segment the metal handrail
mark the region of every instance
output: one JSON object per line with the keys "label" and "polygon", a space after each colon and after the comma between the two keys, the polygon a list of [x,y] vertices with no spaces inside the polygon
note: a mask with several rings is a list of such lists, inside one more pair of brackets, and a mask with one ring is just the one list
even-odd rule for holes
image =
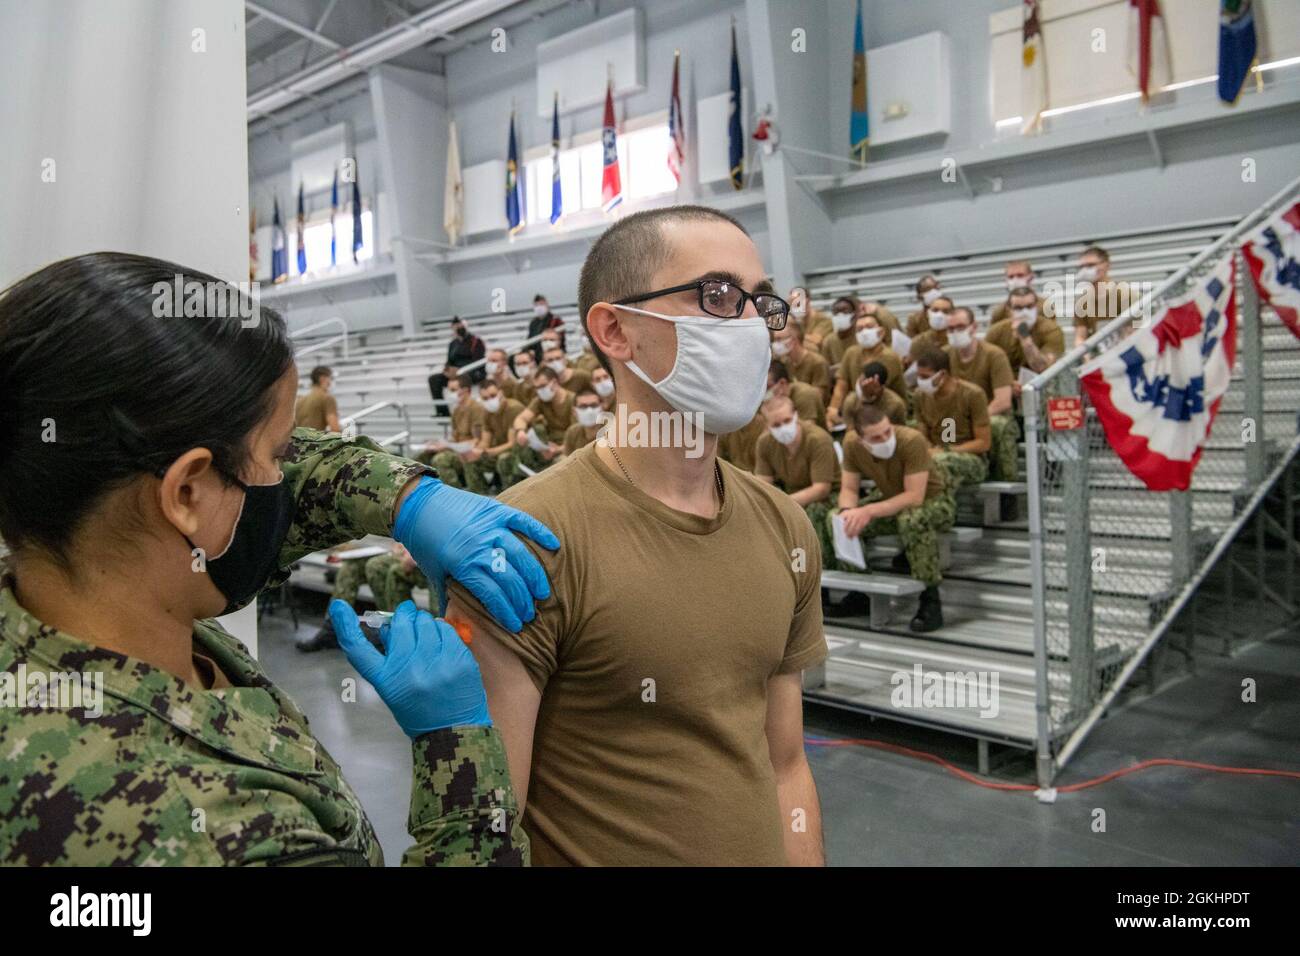
{"label": "metal handrail", "polygon": [[343,345],[343,359],[349,359],[349,329],[347,323],[340,317],[331,317],[305,326],[289,333],[289,338],[296,338],[310,331],[337,323],[342,329],[341,334],[329,338],[295,352],[295,358],[299,357],[332,345],[341,341]]}
{"label": "metal handrail", "polygon": [[1300,176],[1290,182],[1254,211],[1248,214],[1235,226],[1168,278],[1091,335],[1085,342],[1069,350],[1052,365],[1033,378],[1024,388],[1037,391],[1073,364],[1077,363],[1093,349],[1135,318],[1148,313],[1148,306],[1188,279],[1199,269],[1217,258],[1226,251],[1231,252],[1237,241],[1275,211],[1280,204],[1300,189]]}
{"label": "metal handrail", "polygon": [[412,431],[410,418],[405,403],[394,400],[385,400],[371,405],[354,414],[347,416],[340,421],[340,429],[346,429],[374,413],[389,407],[398,409],[406,425],[406,429],[408,433]]}

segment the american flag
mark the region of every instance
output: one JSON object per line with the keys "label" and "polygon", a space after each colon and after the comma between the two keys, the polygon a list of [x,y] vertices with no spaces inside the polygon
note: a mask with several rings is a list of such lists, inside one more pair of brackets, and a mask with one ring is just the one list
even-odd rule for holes
{"label": "american flag", "polygon": [[667,160],[669,169],[679,185],[681,180],[681,170],[685,157],[684,126],[680,96],[679,72],[680,60],[680,52],[675,50],[674,59],[673,78],[668,123],[670,142]]}

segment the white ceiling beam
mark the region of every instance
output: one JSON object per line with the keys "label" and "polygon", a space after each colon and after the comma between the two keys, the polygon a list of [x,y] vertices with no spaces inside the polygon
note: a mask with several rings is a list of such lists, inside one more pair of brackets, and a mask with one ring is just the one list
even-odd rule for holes
{"label": "white ceiling beam", "polygon": [[308,27],[298,23],[257,3],[245,1],[246,9],[332,50],[339,50],[343,48],[341,44]]}

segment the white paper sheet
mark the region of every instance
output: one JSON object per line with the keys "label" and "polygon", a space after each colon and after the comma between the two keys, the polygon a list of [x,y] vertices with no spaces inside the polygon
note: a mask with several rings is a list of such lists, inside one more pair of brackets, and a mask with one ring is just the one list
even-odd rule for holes
{"label": "white paper sheet", "polygon": [[915,387],[917,379],[917,367],[915,363],[913,363],[904,370],[904,382],[910,387]]}
{"label": "white paper sheet", "polygon": [[337,553],[333,555],[341,560],[355,560],[372,557],[388,553],[390,549],[383,546],[364,546]]}
{"label": "white paper sheet", "polygon": [[544,451],[548,450],[550,446],[548,442],[540,438],[535,432],[530,430],[527,435],[528,446],[536,451]]}
{"label": "white paper sheet", "polygon": [[1038,374],[1028,367],[1030,366],[1022,366],[1018,375],[1018,383],[1023,386],[1033,380]]}
{"label": "white paper sheet", "polygon": [[474,446],[474,441],[460,441],[458,442],[450,442],[446,443],[446,448],[458,454],[464,454],[470,451]]}
{"label": "white paper sheet", "polygon": [[844,517],[840,514],[836,514],[832,517],[834,552],[837,559],[861,569],[865,570],[866,566],[861,538],[850,538],[844,531]]}
{"label": "white paper sheet", "polygon": [[900,330],[892,330],[891,347],[895,353],[901,356],[908,355],[910,350],[911,343],[912,339]]}

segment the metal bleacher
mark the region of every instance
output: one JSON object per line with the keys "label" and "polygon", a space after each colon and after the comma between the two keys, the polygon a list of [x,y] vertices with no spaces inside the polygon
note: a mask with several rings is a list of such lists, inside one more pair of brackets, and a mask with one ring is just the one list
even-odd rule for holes
{"label": "metal bleacher", "polygon": [[[980,491],[966,489],[959,503],[958,529],[984,528],[976,538],[954,534],[941,591],[946,626],[934,633],[917,636],[906,629],[916,597],[900,595],[891,615],[877,606],[890,600],[886,590],[874,595],[871,617],[828,619],[826,631],[832,653],[822,673],[805,675],[805,698],[839,708],[940,729],[975,739],[981,772],[989,771],[991,743],[1029,752],[1037,746],[1035,702],[1035,616],[1031,546],[1023,492],[1026,486],[990,484]],[[1064,284],[1066,272],[1086,245],[1099,244],[1111,253],[1111,277],[1121,281],[1162,283],[1232,229],[1237,220],[1217,220],[1159,229],[959,255],[820,270],[806,277],[813,306],[825,309],[835,297],[846,294],[882,301],[901,317],[917,307],[913,285],[922,273],[935,273],[947,295],[982,314],[1006,297],[1002,266],[1010,259],[1027,259],[1034,265],[1040,289],[1052,280]],[[1134,567],[1172,567],[1174,547],[1167,504],[1151,501],[1152,517],[1141,525],[1148,538],[1133,542],[1132,496],[1141,483],[1118,462],[1098,462],[1089,481],[1090,520],[1094,537],[1122,536],[1127,546],[1113,549],[1109,568],[1095,576],[1094,588],[1105,589],[1116,608],[1095,630],[1097,667],[1118,666],[1124,648],[1150,627],[1151,594],[1131,572]],[[998,675],[1001,705],[996,714],[980,714],[970,707],[899,707],[898,677],[914,671],[940,681],[957,673]],[[1294,437],[1300,393],[1300,355],[1294,337],[1273,317],[1263,329],[1264,373],[1270,384],[1293,384],[1264,406],[1264,433]],[[1239,456],[1243,383],[1239,368],[1204,452],[1206,462]],[[1246,476],[1228,469],[1220,481],[1197,484],[1197,519],[1226,527]],[[1017,500],[1019,520],[1001,521],[1003,495]],[[884,548],[870,564],[887,573],[890,551]],[[1026,476],[1023,441],[1021,479]]]}
{"label": "metal bleacher", "polygon": [[1011,259],[1026,259],[1033,263],[1040,291],[1050,283],[1063,285],[1084,247],[1095,244],[1106,248],[1111,256],[1111,279],[1137,283],[1160,283],[1231,228],[1236,219],[1222,218],[1156,229],[1120,232],[1083,239],[1073,239],[1029,245],[1011,245],[964,254],[935,257],[913,257],[857,266],[841,266],[811,271],[806,278],[813,307],[826,311],[837,296],[848,295],[881,302],[901,317],[919,307],[914,294],[916,280],[926,273],[936,274],[945,293],[957,303],[974,309],[982,324],[987,322],[988,310],[1006,299],[1003,266]]}
{"label": "metal bleacher", "polygon": [[[412,453],[430,439],[445,437],[449,421],[443,407],[436,407],[428,389],[428,377],[445,366],[452,315],[426,319],[416,336],[403,337],[398,327],[385,327],[352,334],[347,345],[331,336],[295,338],[299,351],[300,392],[308,388],[311,367],[327,364],[335,373],[334,391],[341,420],[356,419],[358,430],[400,453]],[[532,317],[531,309],[461,315],[471,332],[483,338],[488,348],[505,348],[511,356],[527,339],[527,329]],[[581,332],[573,318],[575,304],[554,306],[552,312],[566,320],[566,345],[572,355],[581,351]],[[366,413],[367,409],[385,402],[394,404]]]}

